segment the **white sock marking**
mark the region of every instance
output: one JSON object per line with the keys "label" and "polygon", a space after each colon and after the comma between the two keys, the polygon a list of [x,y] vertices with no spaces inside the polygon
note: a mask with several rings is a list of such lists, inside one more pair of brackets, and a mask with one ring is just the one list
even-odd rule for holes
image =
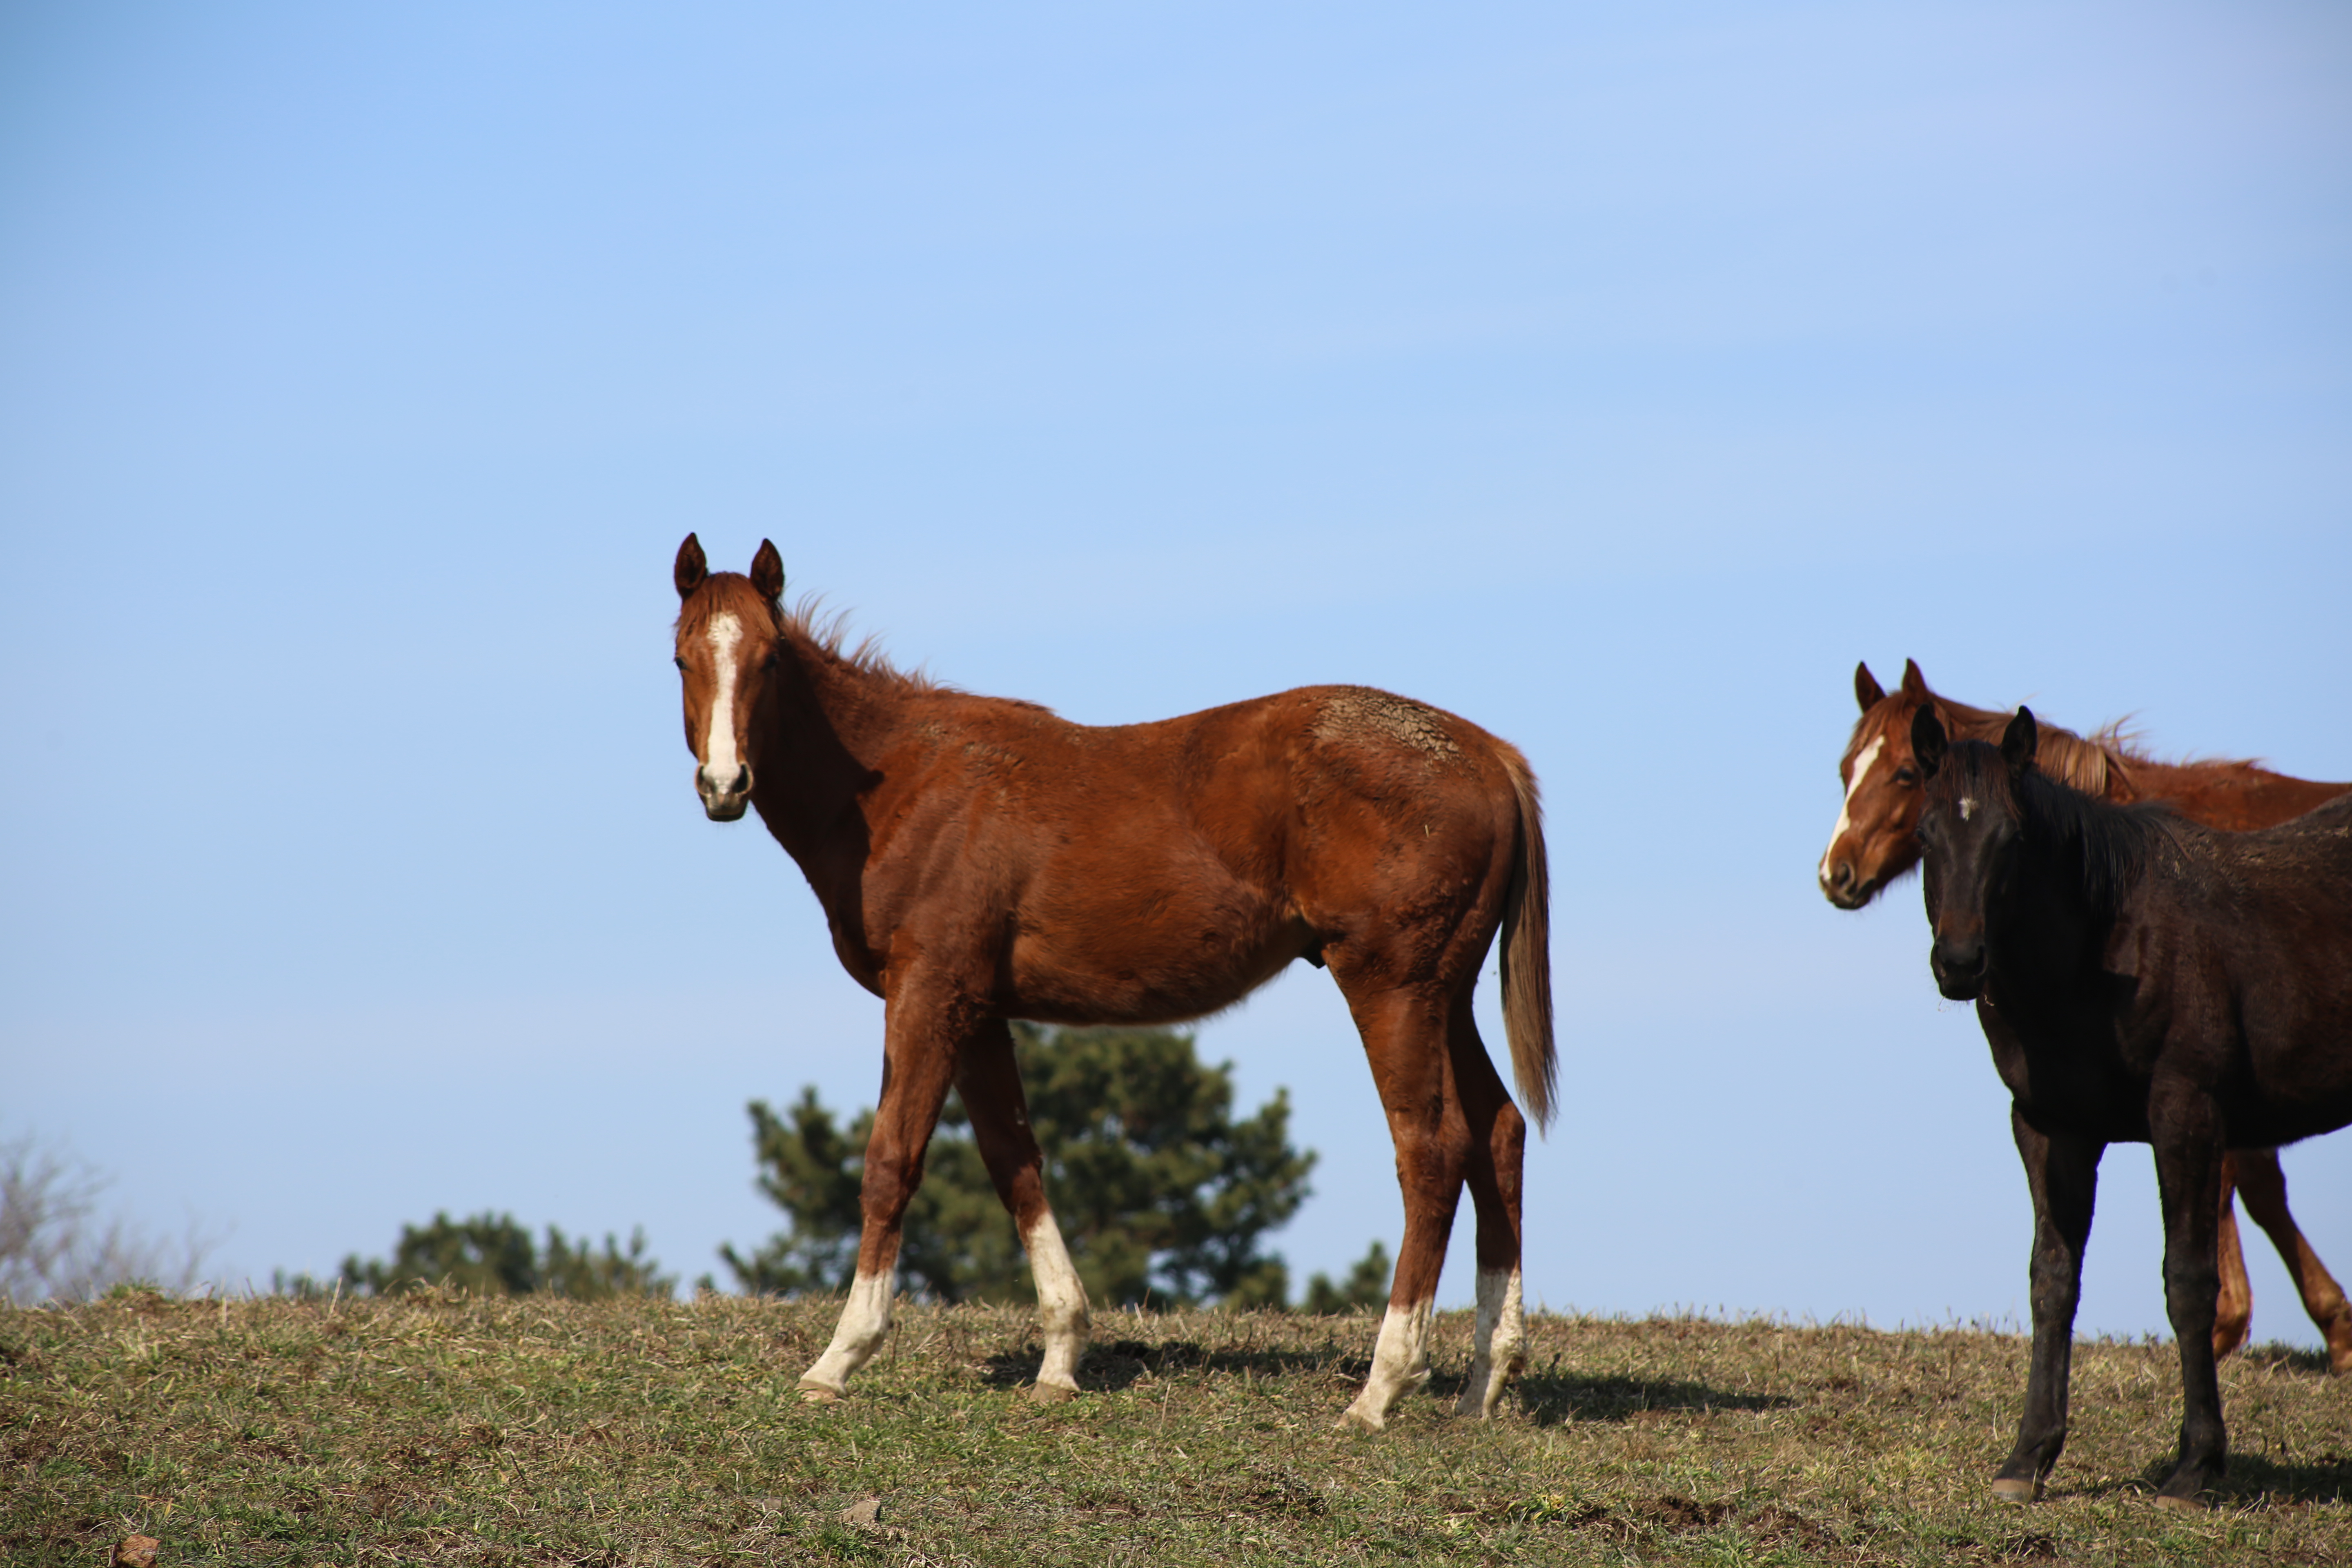
{"label": "white sock marking", "polygon": [[1885,738],[1883,734],[1875,738],[1857,754],[1851,780],[1829,846],[1822,858],[1819,871],[1820,879],[1826,884],[1831,878],[1831,860],[1838,843],[1852,827],[1851,804],[1885,745]]}
{"label": "white sock marking", "polygon": [[888,1330],[895,1286],[895,1268],[872,1275],[858,1274],[854,1282],[832,1342],[822,1357],[799,1381],[803,1388],[820,1388],[837,1394],[845,1391],[847,1377],[866,1363],[880,1346]]}
{"label": "white sock marking", "polygon": [[1387,1413],[1405,1392],[1426,1382],[1430,1374],[1427,1361],[1427,1338],[1433,1301],[1425,1300],[1401,1310],[1392,1304],[1385,1311],[1376,1345],[1372,1367],[1365,1386],[1341,1420],[1371,1431],[1383,1427]]}
{"label": "white sock marking", "polygon": [[1035,1283],[1045,1344],[1037,1383],[1042,1386],[1076,1389],[1075,1372],[1088,1339],[1089,1321],[1088,1304],[1083,1283],[1074,1267],[1052,1214],[1046,1210],[1023,1237]]}
{"label": "white sock marking", "polygon": [[1457,1407],[1457,1415],[1490,1417],[1507,1384],[1522,1367],[1526,1354],[1521,1270],[1516,1267],[1507,1270],[1481,1270],[1476,1277],[1476,1313],[1472,1369]]}

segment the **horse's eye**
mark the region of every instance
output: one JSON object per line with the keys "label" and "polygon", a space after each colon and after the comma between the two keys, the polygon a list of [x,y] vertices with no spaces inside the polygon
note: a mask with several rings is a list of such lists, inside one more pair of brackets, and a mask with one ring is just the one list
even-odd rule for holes
{"label": "horse's eye", "polygon": [[1895,775],[1896,783],[1906,787],[1916,784],[1919,781],[1919,775],[1914,767],[1906,765],[1898,767]]}
{"label": "horse's eye", "polygon": [[681,672],[686,671],[687,664],[682,657],[674,657],[673,663]]}

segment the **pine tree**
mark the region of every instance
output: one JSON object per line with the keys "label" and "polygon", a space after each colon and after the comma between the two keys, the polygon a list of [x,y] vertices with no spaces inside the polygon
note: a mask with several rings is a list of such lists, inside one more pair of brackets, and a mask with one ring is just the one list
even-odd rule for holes
{"label": "pine tree", "polygon": [[[1234,1121],[1230,1064],[1211,1068],[1198,1061],[1192,1035],[1160,1028],[1048,1028],[1015,1023],[1014,1049],[1045,1163],[1046,1193],[1090,1299],[1099,1305],[1220,1303],[1281,1306],[1287,1291],[1286,1266],[1258,1244],[1298,1210],[1315,1157],[1287,1143],[1287,1097],[1281,1089],[1252,1116]],[[747,1258],[729,1245],[720,1254],[743,1289],[792,1294],[845,1288],[853,1273],[862,1218],[857,1194],[872,1111],[861,1112],[844,1133],[810,1088],[783,1117],[761,1100],[750,1105],[762,1193],[783,1210],[791,1226]],[[951,1095],[927,1154],[924,1179],[908,1207],[898,1265],[902,1286],[944,1301],[1034,1300],[1034,1289],[1014,1231],[995,1194],[960,1100]]]}
{"label": "pine tree", "polygon": [[1299,1306],[1301,1311],[1321,1315],[1332,1315],[1384,1306],[1390,1294],[1392,1264],[1383,1243],[1375,1238],[1366,1255],[1351,1267],[1344,1282],[1335,1285],[1328,1277],[1318,1271],[1312,1276]]}
{"label": "pine tree", "polygon": [[[543,1292],[582,1300],[627,1294],[670,1295],[676,1278],[660,1274],[658,1261],[647,1256],[642,1229],[634,1231],[625,1253],[609,1232],[600,1253],[583,1238],[575,1247],[558,1226],[549,1226],[543,1252],[510,1215],[487,1212],[456,1222],[444,1210],[425,1226],[404,1226],[390,1260],[347,1256],[341,1268],[341,1289],[353,1294],[389,1295],[429,1285],[452,1284],[478,1295],[515,1295]],[[297,1294],[318,1294],[317,1282],[300,1279],[280,1286]]]}

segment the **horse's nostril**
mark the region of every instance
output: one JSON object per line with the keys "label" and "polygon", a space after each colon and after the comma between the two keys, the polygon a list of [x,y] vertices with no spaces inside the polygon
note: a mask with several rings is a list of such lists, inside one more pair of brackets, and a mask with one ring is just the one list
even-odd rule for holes
{"label": "horse's nostril", "polygon": [[1945,973],[1960,977],[1974,976],[1984,969],[1986,958],[1985,951],[1981,943],[1950,943],[1937,942],[1932,950],[1933,957]]}
{"label": "horse's nostril", "polygon": [[729,793],[740,795],[748,793],[751,786],[751,773],[747,764],[740,768]]}
{"label": "horse's nostril", "polygon": [[1850,890],[1854,879],[1854,873],[1851,863],[1840,861],[1832,865],[1831,878],[1832,886],[1840,892]]}

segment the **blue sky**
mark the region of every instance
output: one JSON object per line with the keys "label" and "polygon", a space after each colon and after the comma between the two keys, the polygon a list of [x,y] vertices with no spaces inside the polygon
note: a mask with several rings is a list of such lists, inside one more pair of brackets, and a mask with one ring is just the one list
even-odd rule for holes
{"label": "blue sky", "polygon": [[[1634,1312],[1679,1304],[1893,1322],[2023,1315],[2028,1207],[1974,1019],[1935,996],[1914,885],[1858,917],[1822,902],[1811,875],[1834,816],[1853,661],[2082,727],[2132,712],[2158,752],[2260,755],[2306,777],[2351,778],[2352,18],[2326,5],[1346,7],[912,8],[845,19],[777,6],[15,6],[0,26],[0,1132],[56,1139],[117,1173],[121,1201],[156,1229],[202,1217],[233,1282],[376,1251],[437,1206],[626,1232],[689,1276],[774,1226],[753,1191],[743,1101],[814,1084],[844,1109],[873,1097],[880,1007],[839,972],[798,873],[757,826],[702,820],[668,668],[669,556],[689,528],[730,567],[773,537],[792,578],[940,678],[1104,723],[1162,716],[1313,680],[1378,683],[1463,712],[1528,752],[1549,800],[1565,1113],[1529,1159],[1529,1292],[1555,1306]],[[1401,1214],[1370,1082],[1328,977],[1301,968],[1201,1033],[1255,1100],[1287,1084],[1319,1194],[1279,1240],[1298,1279],[1395,1237]],[[2162,1328],[2153,1184],[2144,1150],[2111,1152],[2082,1322],[2117,1333]],[[2325,1258],[2352,1275],[2352,1156],[2340,1137],[2288,1152],[2299,1212]],[[2256,1260],[2257,1334],[2314,1341],[2268,1255]]]}

